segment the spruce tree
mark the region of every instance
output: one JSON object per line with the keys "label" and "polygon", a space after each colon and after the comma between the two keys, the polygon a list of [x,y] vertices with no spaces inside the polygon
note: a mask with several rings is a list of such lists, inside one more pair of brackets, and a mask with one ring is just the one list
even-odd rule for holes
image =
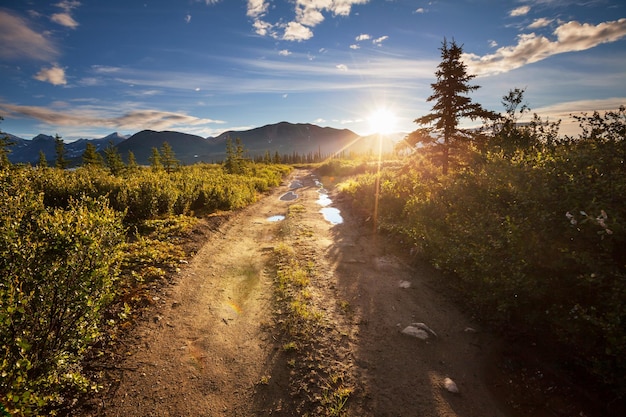
{"label": "spruce tree", "polygon": [[85,150],[82,155],[83,166],[102,166],[103,160],[102,162],[102,157],[97,151],[96,146],[92,143],[88,142],[86,146]]}
{"label": "spruce tree", "polygon": [[455,145],[457,141],[470,137],[467,131],[459,127],[460,118],[468,118],[473,120],[477,118],[494,119],[498,117],[496,113],[485,110],[480,104],[474,103],[466,94],[481,88],[477,85],[471,85],[470,81],[476,77],[467,73],[467,68],[461,59],[463,51],[461,46],[457,45],[454,40],[450,43],[444,38],[440,50],[442,59],[435,74],[437,78],[436,82],[432,84],[433,94],[427,98],[428,102],[434,102],[431,113],[417,118],[414,122],[420,125],[429,125],[429,130],[438,135],[441,140],[440,145],[442,152],[442,173],[447,174],[449,166],[450,148]]}
{"label": "spruce tree", "polygon": [[161,160],[161,156],[158,149],[154,146],[151,151],[151,155],[148,159],[150,163],[150,165],[153,171],[159,171],[163,169],[163,166]]}
{"label": "spruce tree", "polygon": [[55,167],[61,169],[66,169],[68,166],[68,162],[66,159],[66,151],[63,140],[57,133],[55,136],[55,146],[56,158]]}
{"label": "spruce tree", "polygon": [[48,164],[47,159],[45,154],[41,149],[39,152],[39,159],[37,165],[39,167],[44,168],[48,167]]}
{"label": "spruce tree", "polygon": [[170,173],[174,171],[179,167],[180,163],[176,158],[174,152],[172,148],[168,142],[163,142],[161,149],[161,162],[166,171]]}

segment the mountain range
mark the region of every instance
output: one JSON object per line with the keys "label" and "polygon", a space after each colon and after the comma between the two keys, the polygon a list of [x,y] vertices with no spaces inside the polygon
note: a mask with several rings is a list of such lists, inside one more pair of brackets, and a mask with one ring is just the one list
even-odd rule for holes
{"label": "mountain range", "polygon": [[[100,139],[80,139],[73,142],[65,143],[66,157],[77,165],[81,163],[80,159],[88,142],[93,144],[100,153],[108,146],[115,146],[125,160],[131,150],[139,164],[147,164],[153,148],[161,149],[165,141],[170,145],[177,159],[184,164],[191,164],[197,162],[216,162],[224,159],[226,152],[226,143],[229,138],[234,145],[239,138],[248,157],[262,156],[268,152],[273,156],[276,152],[280,155],[319,153],[323,156],[328,156],[341,151],[359,153],[377,152],[379,145],[379,135],[360,136],[348,129],[338,129],[310,124],[294,124],[287,121],[243,131],[227,131],[218,136],[205,138],[200,136],[172,131],[163,131],[143,130],[129,137],[124,137],[116,132]],[[52,136],[41,134],[29,140],[5,133],[13,144],[10,148],[9,160],[14,163],[24,163],[37,164],[41,150],[50,163],[56,159],[55,140]],[[382,137],[383,152],[389,152],[393,150],[394,143],[404,135],[398,134]]]}

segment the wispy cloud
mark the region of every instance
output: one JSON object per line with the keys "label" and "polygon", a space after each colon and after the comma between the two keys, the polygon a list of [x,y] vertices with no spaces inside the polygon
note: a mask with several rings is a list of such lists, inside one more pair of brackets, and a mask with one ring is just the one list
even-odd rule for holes
{"label": "wispy cloud", "polygon": [[4,10],[0,10],[0,43],[2,46],[0,49],[0,58],[9,60],[24,58],[43,61],[48,61],[53,60],[59,55],[59,51],[55,43],[35,31],[29,26],[29,22],[19,16]]}
{"label": "wispy cloud", "polygon": [[529,13],[531,9],[531,7],[526,5],[527,6],[521,6],[511,10],[509,13],[509,16],[514,17],[519,16],[523,16]]}
{"label": "wispy cloud", "polygon": [[386,41],[389,37],[385,35],[375,39],[372,41],[374,45],[381,46],[382,42]]}
{"label": "wispy cloud", "polygon": [[79,26],[78,22],[72,17],[72,11],[81,5],[80,1],[70,0],[64,0],[59,3],[55,5],[64,11],[61,13],[55,13],[49,18],[54,22],[61,25],[69,28],[74,29]]}
{"label": "wispy cloud", "polygon": [[30,117],[50,125],[67,127],[96,126],[117,129],[142,129],[146,126],[151,126],[156,129],[170,129],[179,126],[193,126],[226,123],[223,121],[196,117],[181,113],[147,109],[137,109],[131,110],[115,116],[113,108],[92,107],[88,106],[80,107],[73,107],[70,112],[66,107],[58,110],[49,107],[31,106],[23,106],[0,103],[0,109],[10,117]]}
{"label": "wispy cloud", "polygon": [[529,25],[528,26],[529,29],[535,29],[545,27],[550,25],[554,20],[555,19],[539,18],[537,19],[536,19]]}
{"label": "wispy cloud", "polygon": [[371,39],[371,36],[368,34],[360,34],[354,39],[358,42]]}
{"label": "wispy cloud", "polygon": [[43,68],[33,77],[36,79],[43,82],[48,82],[54,85],[66,85],[67,83],[65,75],[65,70],[57,66],[47,68]]}
{"label": "wispy cloud", "polygon": [[291,55],[291,52],[289,50],[285,49],[281,50],[279,52],[280,57],[281,56],[287,56]]}
{"label": "wispy cloud", "polygon": [[184,19],[186,23],[190,23],[192,16],[189,14],[187,14]]}
{"label": "wispy cloud", "polygon": [[555,40],[551,40],[544,36],[540,36],[534,33],[518,35],[518,41],[516,45],[499,48],[495,53],[481,56],[469,53],[465,54],[463,58],[467,65],[470,72],[479,75],[486,75],[507,72],[520,67],[543,60],[551,56],[562,53],[587,50],[604,43],[614,42],[626,36],[626,17],[618,20],[606,22],[595,25],[573,21],[561,24],[554,30]]}
{"label": "wispy cloud", "polygon": [[336,68],[343,72],[349,71],[348,70],[348,69],[347,65],[343,64],[339,64],[335,66],[337,67]]}

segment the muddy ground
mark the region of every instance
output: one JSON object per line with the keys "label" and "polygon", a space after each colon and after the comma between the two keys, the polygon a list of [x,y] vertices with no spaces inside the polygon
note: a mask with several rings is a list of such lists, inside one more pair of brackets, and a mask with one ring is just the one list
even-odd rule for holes
{"label": "muddy ground", "polygon": [[[458,309],[452,298],[441,292],[443,275],[428,266],[408,262],[409,254],[398,242],[374,232],[373,224],[351,214],[349,202],[337,199],[331,178],[320,178],[343,222],[333,225],[320,212],[320,188],[309,170],[297,170],[279,187],[251,207],[230,215],[228,220],[205,229],[201,250],[175,276],[172,284],[154,293],[154,304],[119,343],[117,361],[106,366],[102,374],[104,389],[91,397],[77,413],[94,416],[268,416],[319,415],[321,409],[303,394],[307,384],[319,384],[333,372],[300,372],[284,346],[284,335],[277,323],[272,256],[277,245],[284,244],[294,248],[296,256],[314,266],[311,300],[323,315],[325,331],[314,335],[320,353],[310,352],[309,361],[322,360],[327,368],[340,374],[349,395],[346,402],[333,411],[338,415],[359,416],[483,417],[488,416],[595,416],[584,396],[550,372],[525,345],[515,345],[498,337]],[[400,333],[413,322],[424,322],[437,334],[424,341]],[[290,205],[303,206],[298,217],[278,221],[271,216],[286,216]],[[445,378],[452,378],[460,392],[450,393],[444,386]],[[298,198],[279,199],[291,190]],[[297,179],[303,187],[290,188]],[[296,381],[305,374],[310,380]]]}

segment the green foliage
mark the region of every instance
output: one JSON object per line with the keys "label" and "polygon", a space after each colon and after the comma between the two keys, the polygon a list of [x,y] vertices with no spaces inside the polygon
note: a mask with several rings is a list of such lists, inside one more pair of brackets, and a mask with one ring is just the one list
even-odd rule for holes
{"label": "green foliage", "polygon": [[[377,207],[380,227],[401,235],[436,266],[458,278],[470,304],[481,316],[507,328],[531,329],[545,340],[560,346],[567,356],[614,387],[623,387],[626,373],[626,308],[623,302],[626,296],[626,208],[623,203],[626,187],[624,165],[626,158],[625,119],[623,107],[620,111],[580,118],[584,134],[578,139],[552,140],[555,126],[544,125],[545,130],[526,131],[527,126],[507,128],[510,135],[530,135],[534,143],[521,142],[479,150],[467,146],[465,158],[468,164],[441,175],[425,150],[417,151],[402,169],[384,170],[379,174],[366,174],[344,185],[345,192],[354,197],[354,205],[369,215],[373,215]],[[376,202],[376,184],[380,184],[379,198]]]}
{"label": "green foliage", "polygon": [[477,76],[467,74],[467,67],[461,59],[463,53],[462,46],[457,45],[454,39],[449,45],[445,38],[440,49],[442,60],[436,72],[437,82],[431,84],[434,93],[426,100],[434,102],[432,112],[416,119],[415,123],[422,125],[432,125],[429,130],[438,134],[443,142],[436,145],[441,148],[443,173],[447,173],[449,165],[449,157],[450,147],[462,139],[466,139],[472,137],[463,129],[459,128],[459,122],[461,118],[469,118],[473,120],[477,118],[488,119],[495,119],[497,115],[482,108],[480,104],[472,102],[466,95],[480,87],[468,83]]}
{"label": "green foliage", "polygon": [[163,142],[161,150],[161,162],[166,172],[170,173],[179,168],[180,162],[176,159],[175,154],[172,148],[168,142]]}
{"label": "green foliage", "polygon": [[0,395],[9,412],[18,415],[33,415],[60,401],[65,390],[86,390],[91,386],[81,372],[80,361],[85,350],[99,335],[100,314],[112,297],[112,286],[115,279],[123,232],[119,215],[109,208],[104,200],[85,199],[81,202],[71,201],[66,209],[46,209],[41,194],[32,189],[24,172],[15,171],[0,173],[0,346],[3,358],[1,364]]}
{"label": "green foliage", "polygon": [[56,156],[55,167],[59,169],[66,169],[69,163],[66,158],[67,151],[66,151],[64,143],[62,138],[57,134],[55,137],[55,148]]}
{"label": "green foliage", "polygon": [[[138,167],[115,176],[106,168],[90,165],[70,171],[53,168],[36,169],[26,166],[13,166],[0,170],[0,349],[3,357],[0,368],[0,400],[13,415],[47,415],[78,392],[96,388],[83,374],[80,363],[87,349],[100,335],[104,308],[120,306],[119,318],[127,318],[135,300],[140,298],[145,285],[172,271],[185,256],[178,239],[194,226],[192,214],[239,208],[254,202],[259,194],[280,183],[282,176],[291,169],[282,165],[249,164],[247,176],[226,174],[218,165],[198,165],[183,167],[169,175]],[[138,233],[127,235],[122,227],[124,223]],[[118,270],[122,265],[126,273],[118,278]]]}
{"label": "green foliage", "polygon": [[91,165],[98,166],[102,166],[103,164],[102,156],[97,152],[96,146],[92,143],[88,142],[82,156],[83,165],[86,166]]}
{"label": "green foliage", "polygon": [[106,167],[110,170],[111,174],[116,176],[121,174],[125,167],[124,163],[121,156],[119,152],[112,142],[110,142],[104,151],[104,156]]}

